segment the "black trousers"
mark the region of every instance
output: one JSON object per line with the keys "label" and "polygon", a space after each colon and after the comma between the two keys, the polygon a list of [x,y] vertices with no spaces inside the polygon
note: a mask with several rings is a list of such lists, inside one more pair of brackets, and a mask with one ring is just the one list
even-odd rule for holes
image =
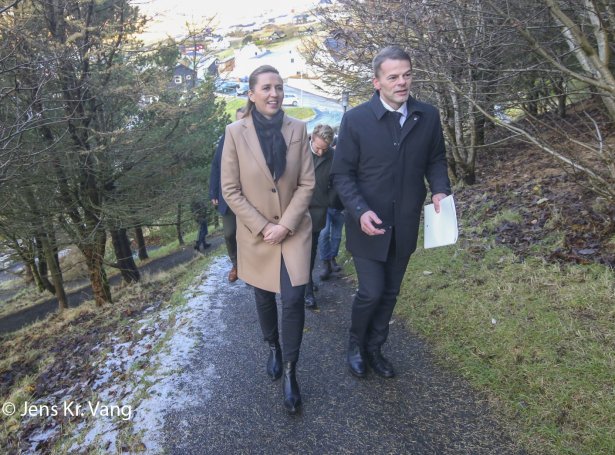
{"label": "black trousers", "polygon": [[237,265],[237,252],[236,229],[236,217],[234,213],[229,209],[228,209],[227,213],[222,216],[224,236],[228,254],[231,261],[234,267],[238,266]]}
{"label": "black trousers", "polygon": [[[280,282],[282,309],[282,330],[281,337],[282,357],[284,362],[297,362],[303,333],[305,315],[304,300],[305,285],[293,287],[283,259],[282,258],[281,269],[281,284]],[[274,293],[254,287],[257,312],[264,340],[268,342],[274,342],[280,339],[278,328],[278,312]]]}
{"label": "black trousers", "polygon": [[389,331],[389,323],[400,291],[400,287],[409,261],[409,256],[400,257],[396,256],[394,239],[392,240],[387,259],[383,262],[355,256],[353,258],[358,279],[359,287],[352,306],[350,336],[350,342],[358,344],[362,349],[368,351],[377,349],[384,344],[387,339]]}
{"label": "black trousers", "polygon": [[310,268],[310,282],[312,282],[312,272],[315,264],[315,260],[317,252],[319,236],[321,231],[317,231],[319,232],[312,232],[312,245],[311,249]]}

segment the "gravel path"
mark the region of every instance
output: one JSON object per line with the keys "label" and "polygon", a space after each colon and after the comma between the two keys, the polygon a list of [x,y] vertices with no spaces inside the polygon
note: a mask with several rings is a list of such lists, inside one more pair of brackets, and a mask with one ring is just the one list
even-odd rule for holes
{"label": "gravel path", "polygon": [[297,373],[303,400],[303,412],[296,416],[288,416],[283,407],[280,381],[272,382],[265,373],[266,344],[262,342],[251,288],[240,282],[229,284],[226,280],[227,266],[219,261],[208,270],[207,309],[190,325],[202,328],[192,332],[196,340],[187,363],[169,395],[182,398],[180,406],[171,406],[163,412],[163,433],[158,435],[162,452],[174,454],[273,453],[335,454],[341,453],[442,454],[517,454],[524,453],[504,433],[481,398],[463,380],[436,366],[427,346],[407,330],[399,320],[393,320],[389,340],[383,352],[394,362],[397,373],[395,378],[386,380],[369,373],[367,378],[361,380],[350,375],[344,361],[351,299],[354,291],[352,283],[340,277],[322,284],[317,296],[321,310],[317,313],[307,312],[304,339]]}

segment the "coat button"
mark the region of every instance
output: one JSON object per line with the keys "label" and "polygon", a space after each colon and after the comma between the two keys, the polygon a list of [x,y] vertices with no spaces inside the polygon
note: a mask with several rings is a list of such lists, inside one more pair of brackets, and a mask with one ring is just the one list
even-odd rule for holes
{"label": "coat button", "polygon": [[276,193],[277,192],[275,188],[272,188],[271,191],[272,193]]}
{"label": "coat button", "polygon": [[274,216],[274,219],[277,220],[279,219],[279,216]]}

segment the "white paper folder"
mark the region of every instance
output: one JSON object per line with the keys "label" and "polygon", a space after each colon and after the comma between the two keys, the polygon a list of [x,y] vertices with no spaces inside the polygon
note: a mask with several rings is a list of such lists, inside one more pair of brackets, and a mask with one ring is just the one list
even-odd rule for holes
{"label": "white paper folder", "polygon": [[424,248],[426,249],[448,245],[456,243],[458,238],[458,226],[455,206],[453,196],[449,195],[440,201],[440,213],[436,213],[433,203],[424,207]]}

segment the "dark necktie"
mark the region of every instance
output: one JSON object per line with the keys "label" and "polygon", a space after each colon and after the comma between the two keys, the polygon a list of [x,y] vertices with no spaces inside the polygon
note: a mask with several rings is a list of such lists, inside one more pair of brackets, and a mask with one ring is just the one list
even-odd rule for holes
{"label": "dark necktie", "polygon": [[400,129],[401,127],[401,123],[402,113],[401,113],[397,111],[391,111],[391,113],[394,117],[396,121]]}
{"label": "dark necktie", "polygon": [[401,121],[402,115],[400,112],[394,111],[389,111],[393,123],[395,134],[394,142],[396,146],[400,144],[399,143],[401,138],[401,133],[402,127],[400,123]]}

